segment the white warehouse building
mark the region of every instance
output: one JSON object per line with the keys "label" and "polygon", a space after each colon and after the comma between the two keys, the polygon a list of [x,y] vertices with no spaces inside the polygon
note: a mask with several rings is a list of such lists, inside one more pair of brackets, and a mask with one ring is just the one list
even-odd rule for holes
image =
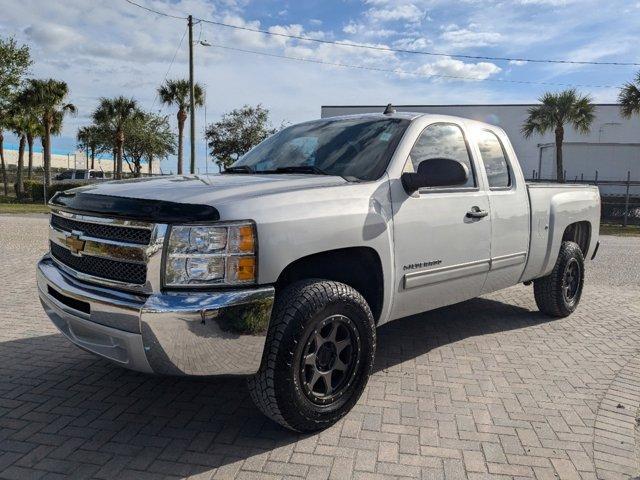
{"label": "white warehouse building", "polygon": [[[589,134],[584,135],[580,134],[570,127],[565,127],[565,141],[563,150],[564,164],[567,180],[582,179],[592,181],[596,178],[596,171],[598,180],[626,180],[629,171],[632,182],[640,180],[640,117],[636,116],[630,119],[621,117],[618,104],[597,104],[596,117]],[[484,105],[399,105],[394,107],[399,111],[406,111],[452,115],[482,121],[499,126],[505,130],[511,140],[527,179],[532,178],[555,179],[555,149],[553,132],[542,136],[534,135],[528,139],[524,138],[521,132],[521,128],[527,116],[527,111],[533,104],[488,104]],[[382,112],[386,105],[365,106],[359,105],[347,106],[323,106],[321,110],[321,118],[358,113]],[[625,186],[602,185],[600,190],[604,194],[625,194]],[[632,185],[630,193],[634,195],[640,195],[640,187]]]}

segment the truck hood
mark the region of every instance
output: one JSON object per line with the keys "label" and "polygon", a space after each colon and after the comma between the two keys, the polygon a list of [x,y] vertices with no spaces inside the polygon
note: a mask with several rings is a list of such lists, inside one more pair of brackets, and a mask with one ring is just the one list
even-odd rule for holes
{"label": "truck hood", "polygon": [[227,174],[221,175],[166,176],[151,178],[144,178],[110,182],[98,183],[83,187],[73,191],[90,194],[194,204],[217,206],[223,203],[236,201],[239,199],[314,188],[341,185],[347,183],[343,178],[335,176],[275,174],[269,175]]}
{"label": "truck hood", "polygon": [[234,174],[233,175],[189,176],[170,176],[158,178],[147,178],[94,184],[58,193],[50,201],[50,206],[78,212],[121,217],[123,219],[170,223],[183,222],[214,221],[220,219],[219,207],[231,202],[234,206],[252,198],[311,189],[343,185],[349,182],[340,177],[328,176],[276,174],[277,175],[258,175]]}

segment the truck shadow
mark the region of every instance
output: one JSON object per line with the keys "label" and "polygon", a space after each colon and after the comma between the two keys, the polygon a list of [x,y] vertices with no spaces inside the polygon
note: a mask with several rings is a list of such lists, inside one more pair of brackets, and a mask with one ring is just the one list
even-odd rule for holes
{"label": "truck shadow", "polygon": [[[476,298],[458,304],[403,318],[381,326],[377,329],[378,341],[374,372],[384,370],[409,360],[416,359],[436,348],[469,338],[528,327],[554,320],[537,312],[523,307],[486,298]],[[427,358],[422,362],[427,364]]]}
{"label": "truck shadow", "polygon": [[[178,477],[209,473],[219,468],[232,474],[249,458],[253,469],[261,471],[268,457],[284,463],[312,451],[320,435],[337,438],[341,425],[318,435],[302,435],[289,432],[262,416],[252,403],[241,378],[198,379],[148,376],[122,369],[71,346],[60,334],[0,342],[0,433],[4,444],[19,449],[24,456],[16,465],[38,468],[38,463],[63,452],[70,474],[80,471],[105,478],[136,477],[143,471]],[[475,299],[458,305],[403,319],[380,327],[375,372],[380,371],[421,356],[436,348],[467,338],[526,327],[548,321],[537,312],[487,299]]]}

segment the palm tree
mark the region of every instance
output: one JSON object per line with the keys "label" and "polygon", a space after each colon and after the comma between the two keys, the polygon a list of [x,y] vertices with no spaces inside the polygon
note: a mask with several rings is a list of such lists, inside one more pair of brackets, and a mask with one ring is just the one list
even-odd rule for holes
{"label": "palm tree", "polygon": [[27,140],[26,132],[29,127],[29,116],[23,105],[17,103],[12,106],[9,118],[7,123],[12,132],[18,137],[19,141],[18,153],[17,170],[15,190],[16,197],[20,200],[22,198],[23,190],[23,182],[24,156]]}
{"label": "palm tree", "polygon": [[77,133],[77,147],[82,150],[87,150],[88,152],[87,160],[91,160],[90,168],[87,165],[87,168],[95,169],[95,159],[98,154],[108,150],[108,148],[104,141],[104,131],[102,131],[98,125],[91,125],[89,126],[81,127]]}
{"label": "palm tree", "polygon": [[635,114],[640,115],[640,72],[638,72],[634,80],[625,84],[620,91],[618,98],[618,102],[620,103],[620,110],[623,117],[628,118]]}
{"label": "palm tree", "polygon": [[[41,137],[43,134],[43,130],[41,125],[37,118],[33,115],[29,115],[27,118],[28,120],[25,126],[28,151],[28,165],[27,178],[31,181],[33,174],[33,164],[34,142],[36,137]],[[59,126],[57,126],[52,129],[52,133],[58,134],[60,130]]]}
{"label": "palm tree", "polygon": [[570,89],[557,93],[546,92],[540,98],[541,105],[537,105],[528,109],[528,116],[522,127],[522,132],[526,139],[535,133],[542,135],[553,130],[555,134],[556,156],[556,179],[560,182],[564,182],[563,156],[562,147],[564,139],[564,126],[569,125],[576,129],[579,133],[584,134],[588,133],[595,118],[595,107],[590,97],[581,95],[574,89]]}
{"label": "palm tree", "polygon": [[[183,174],[183,141],[184,125],[190,110],[190,85],[188,80],[173,79],[175,80],[167,80],[164,85],[158,88],[158,95],[163,103],[167,105],[174,105],[178,107],[177,117],[178,129],[178,157],[177,174]],[[204,103],[203,99],[204,95],[202,87],[197,82],[194,86],[194,104],[201,107]]]}
{"label": "palm tree", "polygon": [[125,133],[124,128],[127,121],[139,113],[135,99],[120,96],[112,99],[101,97],[99,105],[93,114],[93,120],[98,127],[105,128],[112,132],[116,164],[115,167],[115,179],[122,179],[123,155],[123,148],[125,140]]}
{"label": "palm tree", "polygon": [[8,127],[8,120],[6,111],[2,110],[0,113],[0,171],[1,171],[4,189],[4,195],[8,197],[8,180],[5,161],[4,154],[4,137],[3,130]]}
{"label": "palm tree", "polygon": [[26,87],[20,94],[21,98],[20,102],[28,108],[37,116],[41,126],[40,132],[44,151],[43,157],[44,161],[45,184],[50,186],[51,178],[51,135],[60,131],[65,113],[76,114],[76,107],[70,103],[66,103],[68,88],[66,82],[53,79],[42,80],[38,79],[29,79]]}

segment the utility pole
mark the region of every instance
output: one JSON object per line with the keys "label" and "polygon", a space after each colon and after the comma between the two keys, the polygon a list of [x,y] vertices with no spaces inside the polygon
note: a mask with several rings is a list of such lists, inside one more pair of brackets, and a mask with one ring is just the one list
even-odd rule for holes
{"label": "utility pole", "polygon": [[196,149],[195,140],[195,110],[194,87],[194,71],[193,50],[194,46],[193,41],[193,18],[191,14],[188,17],[189,41],[189,73],[190,95],[190,173],[195,174],[196,155],[195,153]]}

